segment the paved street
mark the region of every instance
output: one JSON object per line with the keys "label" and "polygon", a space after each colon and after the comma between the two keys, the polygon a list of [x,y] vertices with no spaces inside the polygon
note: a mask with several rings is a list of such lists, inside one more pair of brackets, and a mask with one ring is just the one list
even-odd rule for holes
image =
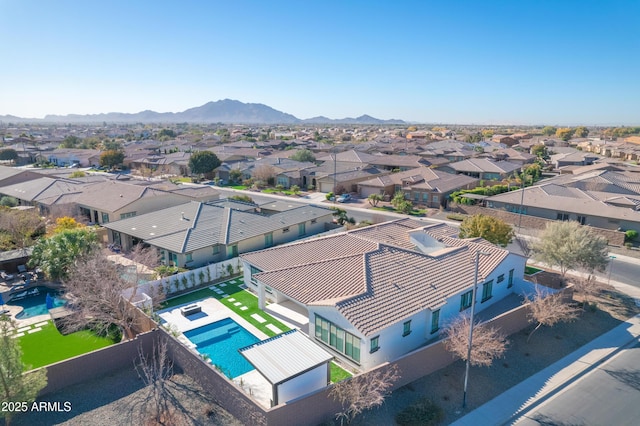
{"label": "paved street", "polygon": [[622,351],[612,358],[569,386],[550,400],[537,407],[514,423],[520,426],[551,425],[638,425],[640,417],[640,344],[636,341],[635,345]]}

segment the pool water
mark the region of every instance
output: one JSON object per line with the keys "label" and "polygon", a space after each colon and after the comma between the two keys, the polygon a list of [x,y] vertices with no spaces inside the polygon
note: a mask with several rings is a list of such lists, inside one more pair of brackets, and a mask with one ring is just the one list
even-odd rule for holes
{"label": "pool water", "polygon": [[222,372],[230,378],[234,378],[255,369],[237,350],[261,341],[229,317],[223,320],[185,332],[184,334],[189,340],[195,344],[198,352],[209,357],[211,363],[219,367]]}
{"label": "pool water", "polygon": [[46,306],[46,296],[48,292],[53,298],[53,308],[64,306],[66,303],[65,299],[60,298],[58,293],[45,287],[37,287],[39,291],[39,295],[30,296],[20,300],[10,301],[6,305],[21,306],[24,310],[15,316],[18,319],[24,319],[46,314],[49,312]]}

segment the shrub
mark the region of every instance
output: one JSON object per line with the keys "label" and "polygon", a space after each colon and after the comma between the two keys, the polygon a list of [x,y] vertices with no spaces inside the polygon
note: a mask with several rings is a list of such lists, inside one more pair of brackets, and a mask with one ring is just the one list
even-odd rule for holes
{"label": "shrub", "polygon": [[332,192],[328,192],[325,196],[326,200],[330,200],[334,197],[334,193]]}
{"label": "shrub", "polygon": [[451,213],[453,214],[449,214],[445,217],[448,219],[456,221],[463,221],[465,218],[465,216],[461,214],[455,213]]}
{"label": "shrub", "polygon": [[625,240],[626,242],[630,242],[638,238],[639,233],[635,230],[627,230],[625,233]]}
{"label": "shrub", "polygon": [[395,420],[398,426],[428,426],[440,424],[444,416],[443,409],[426,398],[422,398],[404,409],[396,415]]}
{"label": "shrub", "polygon": [[276,185],[275,189],[279,191],[283,191],[284,190],[284,186],[281,184],[277,184],[279,185]]}

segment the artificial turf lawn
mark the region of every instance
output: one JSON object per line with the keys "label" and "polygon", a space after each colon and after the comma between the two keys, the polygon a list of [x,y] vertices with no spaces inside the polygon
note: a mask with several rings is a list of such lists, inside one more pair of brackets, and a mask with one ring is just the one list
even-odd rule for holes
{"label": "artificial turf lawn", "polygon": [[[240,285],[227,282],[225,287],[218,287],[230,296],[225,298],[218,294],[208,288],[201,289],[166,301],[162,304],[162,309],[170,308],[212,297],[216,298],[228,308],[253,325],[268,336],[272,337],[277,334],[265,327],[268,324],[272,324],[284,332],[289,330],[289,328],[263,311],[259,309],[257,297],[248,291],[241,288]],[[267,320],[265,323],[260,323],[250,316],[255,312]],[[240,302],[249,309],[240,311],[240,306],[235,306],[234,302]],[[233,302],[228,301],[229,298],[235,298]]]}
{"label": "artificial turf lawn", "polygon": [[22,359],[24,364],[32,368],[36,368],[63,360],[111,345],[115,343],[112,339],[95,335],[91,330],[84,330],[66,335],[62,335],[50,320],[46,325],[42,326],[42,330],[34,333],[28,334],[18,338],[23,354]]}
{"label": "artificial turf lawn", "polygon": [[533,267],[529,266],[525,266],[525,274],[528,275],[532,275],[538,272],[540,272],[543,270]]}
{"label": "artificial turf lawn", "polygon": [[332,383],[337,383],[348,378],[352,377],[352,375],[346,370],[336,364],[336,363],[332,362],[330,364],[330,378]]}

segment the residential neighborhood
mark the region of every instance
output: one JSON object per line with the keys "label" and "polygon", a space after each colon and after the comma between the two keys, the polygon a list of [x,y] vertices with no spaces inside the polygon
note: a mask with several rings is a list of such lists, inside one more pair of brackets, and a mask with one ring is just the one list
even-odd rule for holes
{"label": "residential neighborhood", "polygon": [[[24,126],[1,128],[5,150],[16,150],[17,157],[0,165],[0,199],[6,250],[0,258],[2,313],[21,327],[11,336],[25,347],[43,333],[59,333],[73,317],[78,296],[64,293],[76,274],[87,274],[73,262],[60,271],[43,261],[39,244],[64,236],[94,234],[96,247],[119,275],[121,301],[134,307],[132,330],[147,351],[155,338],[164,340],[177,366],[219,401],[220,407],[245,424],[258,417],[268,424],[282,424],[280,419],[305,411],[306,419],[295,424],[313,424],[331,419],[338,408],[329,396],[341,383],[405,368],[392,396],[411,384],[458,365],[446,349],[453,324],[469,314],[514,333],[532,327],[526,313],[533,294],[574,300],[579,291],[542,283],[535,271],[552,274],[553,265],[544,265],[521,246],[525,238],[538,238],[549,223],[573,222],[604,237],[609,250],[634,255],[640,226],[640,199],[633,141],[604,143],[603,136],[565,142],[526,130],[470,142],[475,128],[407,131],[401,127],[377,128],[362,125],[316,128],[303,126],[290,133],[257,126],[239,127],[229,134],[212,127],[202,134],[201,126],[172,130],[176,136],[154,141],[154,134],[169,133],[164,126],[145,132],[135,126]],[[123,337],[84,349],[79,358],[44,361],[33,371],[49,371],[45,397],[109,371],[123,371],[124,363],[104,364],[106,357],[132,361],[131,347]],[[477,214],[494,217],[516,232],[507,248],[478,236],[463,236],[461,230]],[[14,214],[42,219],[42,228],[22,243],[11,236]],[[191,157],[201,151],[217,159],[209,170],[195,170]],[[77,146],[97,137],[105,138],[93,148],[55,148],[73,140]],[[82,359],[94,366],[90,375],[70,374]],[[110,164],[112,147],[123,154]],[[609,284],[615,267],[607,267]],[[626,256],[608,254],[607,261]],[[241,410],[231,401],[244,400]]]}

